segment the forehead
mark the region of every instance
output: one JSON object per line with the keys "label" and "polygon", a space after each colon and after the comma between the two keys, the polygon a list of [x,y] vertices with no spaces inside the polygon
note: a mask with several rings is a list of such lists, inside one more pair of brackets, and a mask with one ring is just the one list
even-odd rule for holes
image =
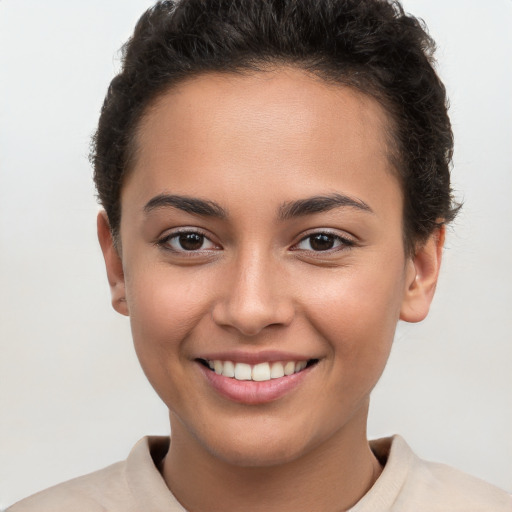
{"label": "forehead", "polygon": [[295,68],[279,68],[275,70],[248,74],[229,74],[211,73],[198,76],[172,88],[156,100],[147,111],[138,129],[133,169],[126,182],[141,181],[137,187],[138,194],[161,192],[172,187],[174,193],[209,195],[228,189],[235,179],[238,193],[249,192],[256,187],[267,186],[267,193],[295,188],[297,195],[308,195],[308,187],[316,186],[327,191],[338,191],[341,184],[345,192],[358,196],[357,186],[376,189],[376,176],[390,180],[397,186],[388,154],[388,139],[389,125],[386,112],[376,100],[350,87],[329,84],[317,77]]}

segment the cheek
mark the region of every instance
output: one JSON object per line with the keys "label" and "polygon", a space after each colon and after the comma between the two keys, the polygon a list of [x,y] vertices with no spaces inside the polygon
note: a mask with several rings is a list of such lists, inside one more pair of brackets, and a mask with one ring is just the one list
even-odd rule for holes
{"label": "cheek", "polygon": [[208,297],[205,291],[204,280],[191,280],[186,276],[178,276],[171,266],[155,265],[133,274],[125,275],[126,289],[134,347],[141,366],[149,382],[163,401],[172,410],[185,408],[187,401],[182,391],[187,378],[187,369],[191,363],[190,358],[189,335],[208,315]]}
{"label": "cheek", "polygon": [[[309,322],[329,344],[333,358],[333,365],[343,367],[337,369],[354,378],[352,382],[356,382],[367,377],[374,384],[384,369],[390,350],[399,316],[403,293],[403,268],[397,263],[393,270],[392,265],[365,267],[365,271],[348,267],[328,279],[316,280],[314,287],[309,287],[310,292],[309,297],[304,297]],[[384,273],[381,268],[387,268]]]}
{"label": "cheek", "polygon": [[171,267],[157,265],[144,272],[138,272],[133,276],[128,273],[126,277],[126,294],[129,308],[134,344],[142,364],[149,359],[164,362],[162,356],[172,353],[174,357],[181,357],[182,341],[186,339],[190,331],[195,328],[208,311],[209,297],[206,291],[208,286],[203,279],[189,279],[186,271],[177,271]]}

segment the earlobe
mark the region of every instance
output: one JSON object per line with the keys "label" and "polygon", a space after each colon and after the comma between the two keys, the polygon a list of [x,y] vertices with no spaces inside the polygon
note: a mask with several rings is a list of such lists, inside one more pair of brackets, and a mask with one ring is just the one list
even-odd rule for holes
{"label": "earlobe", "polygon": [[428,313],[435,291],[439,274],[442,257],[442,253],[445,237],[445,226],[439,226],[422,245],[418,247],[413,257],[409,259],[403,300],[399,319],[409,322],[419,322],[425,319]]}
{"label": "earlobe", "polygon": [[115,310],[121,314],[128,316],[129,312],[126,300],[125,285],[122,260],[116,247],[115,246],[106,212],[102,211],[98,213],[97,222],[97,230],[98,238],[104,258],[105,262],[108,280],[110,286],[112,305]]}

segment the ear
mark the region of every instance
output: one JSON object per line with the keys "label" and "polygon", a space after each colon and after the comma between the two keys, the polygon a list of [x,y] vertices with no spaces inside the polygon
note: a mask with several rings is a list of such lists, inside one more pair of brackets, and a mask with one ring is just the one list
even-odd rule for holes
{"label": "ear", "polygon": [[434,296],[440,268],[445,237],[445,227],[441,226],[435,230],[425,243],[417,247],[414,256],[410,258],[407,263],[406,280],[406,286],[400,314],[400,319],[408,322],[419,322],[425,319],[429,311],[430,305]]}
{"label": "ear", "polygon": [[108,280],[110,286],[112,305],[115,310],[120,313],[127,316],[129,315],[128,306],[126,300],[124,275],[122,261],[118,251],[115,246],[106,212],[102,211],[98,214],[97,221],[97,230],[98,238],[104,258],[105,262]]}

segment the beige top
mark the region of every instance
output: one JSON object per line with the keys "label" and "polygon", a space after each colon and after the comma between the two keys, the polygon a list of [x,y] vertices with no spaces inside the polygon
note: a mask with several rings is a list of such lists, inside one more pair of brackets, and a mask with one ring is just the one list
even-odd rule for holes
{"label": "beige top", "polygon": [[[367,494],[352,508],[349,512],[512,512],[512,497],[500,489],[445,465],[423,461],[416,456],[400,435],[371,442],[372,450],[385,466],[381,476]],[[34,495],[13,505],[7,512],[161,512],[186,512],[169,490],[156,466],[166,454],[169,444],[169,437],[145,437],[134,446],[126,461],[116,463],[104,469],[63,483]]]}

